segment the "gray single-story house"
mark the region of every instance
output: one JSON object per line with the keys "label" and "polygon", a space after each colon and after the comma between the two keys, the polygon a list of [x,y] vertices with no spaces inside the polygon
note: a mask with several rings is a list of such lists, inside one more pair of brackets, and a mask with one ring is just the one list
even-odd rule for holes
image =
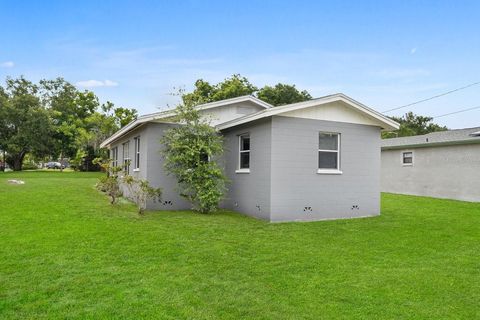
{"label": "gray single-story house", "polygon": [[436,132],[423,135],[382,140],[382,150],[381,154],[382,168],[382,191],[394,193],[453,199],[478,202],[480,198],[480,127]]}
{"label": "gray single-story house", "polygon": [[[335,94],[304,102],[275,107],[252,96],[246,96],[200,105],[198,109],[224,137],[226,151],[222,160],[226,174],[230,181],[222,207],[270,221],[303,221],[371,216],[380,214],[380,152],[381,130],[395,130],[399,124],[343,94]],[[162,203],[149,203],[149,209],[172,210],[182,210],[191,208],[190,204],[177,193],[175,178],[164,173],[160,139],[163,133],[175,124],[169,123],[173,110],[143,116],[126,126],[102,143],[102,147],[109,148],[114,165],[130,162],[131,166],[124,168],[129,174],[149,181],[153,186],[163,188]]]}

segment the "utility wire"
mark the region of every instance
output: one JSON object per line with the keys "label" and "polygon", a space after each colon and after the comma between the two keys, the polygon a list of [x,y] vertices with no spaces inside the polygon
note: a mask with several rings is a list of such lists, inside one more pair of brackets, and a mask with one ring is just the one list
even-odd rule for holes
{"label": "utility wire", "polygon": [[404,108],[421,103],[438,98],[455,92],[480,84],[480,82],[475,82],[465,86],[436,95],[428,98],[411,103],[387,110],[383,111],[382,113],[390,112],[396,110]]}
{"label": "utility wire", "polygon": [[456,111],[440,115],[432,117],[434,119],[442,117],[451,115],[465,112],[477,109],[480,109],[480,106],[476,106],[476,107],[469,108]]}

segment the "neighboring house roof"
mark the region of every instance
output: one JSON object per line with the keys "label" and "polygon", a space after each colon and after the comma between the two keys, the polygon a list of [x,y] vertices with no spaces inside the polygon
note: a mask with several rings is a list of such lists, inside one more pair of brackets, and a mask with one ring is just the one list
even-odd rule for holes
{"label": "neighboring house roof", "polygon": [[221,130],[236,126],[245,123],[267,117],[281,114],[302,109],[304,109],[316,106],[320,106],[328,103],[341,101],[352,108],[375,120],[378,125],[383,129],[388,130],[395,130],[399,128],[399,124],[391,119],[372,109],[349,97],[341,93],[330,95],[302,102],[271,108],[264,110],[217,125],[217,128]]}
{"label": "neighboring house roof", "polygon": [[[222,130],[253,121],[271,116],[284,114],[287,115],[291,112],[324,105],[334,102],[341,102],[346,106],[358,112],[369,119],[372,125],[377,125],[383,129],[388,130],[395,130],[399,128],[399,124],[393,120],[341,93],[330,95],[298,103],[275,107],[253,96],[245,96],[204,104],[197,107],[200,110],[205,110],[243,102],[250,102],[264,109],[263,110],[239,117],[233,120],[224,122],[216,125],[217,129]],[[168,122],[168,118],[172,117],[175,113],[174,109],[142,116],[121,129],[103,142],[100,147],[106,147],[129,132],[148,122]]]}
{"label": "neighboring house roof", "polygon": [[480,127],[476,127],[474,128],[469,128],[435,132],[434,132],[423,135],[385,139],[382,140],[382,150],[396,149],[413,148],[447,145],[480,143]]}
{"label": "neighboring house roof", "polygon": [[[137,128],[145,123],[150,122],[156,121],[169,118],[175,115],[175,109],[171,109],[165,111],[149,114],[138,117],[138,118],[119,130],[103,142],[101,143],[100,147],[105,147],[116,140],[121,137],[125,134]],[[238,103],[246,102],[250,102],[260,107],[265,109],[273,107],[273,106],[251,95],[246,95],[248,96],[243,96],[199,105],[196,107],[200,110],[206,110]]]}

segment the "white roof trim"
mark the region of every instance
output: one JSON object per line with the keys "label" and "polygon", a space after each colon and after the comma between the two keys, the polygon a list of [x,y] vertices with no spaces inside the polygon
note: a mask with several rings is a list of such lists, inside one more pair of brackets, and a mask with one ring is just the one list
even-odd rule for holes
{"label": "white roof trim", "polygon": [[[131,131],[143,123],[162,119],[170,117],[174,115],[176,111],[173,109],[141,116],[116,132],[111,136],[101,143],[100,147],[103,148],[109,146],[113,142],[117,140],[127,133]],[[248,101],[253,103],[263,108],[268,109],[273,107],[273,106],[251,95],[246,95],[248,96],[243,96],[199,105],[196,107],[200,110],[204,110]]]}
{"label": "white roof trim", "polygon": [[395,130],[399,128],[399,124],[378,112],[366,106],[343,94],[342,93],[327,96],[320,98],[298,103],[287,105],[271,108],[233,120],[217,125],[217,129],[221,130],[270,116],[278,115],[283,113],[306,108],[338,101],[342,101],[355,109],[365,114],[378,121],[380,127],[386,130]]}

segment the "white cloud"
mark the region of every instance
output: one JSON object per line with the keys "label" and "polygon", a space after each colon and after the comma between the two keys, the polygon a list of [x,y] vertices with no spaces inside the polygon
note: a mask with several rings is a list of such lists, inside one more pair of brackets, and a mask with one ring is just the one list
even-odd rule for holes
{"label": "white cloud", "polygon": [[5,61],[7,62],[0,63],[0,67],[7,68],[11,68],[15,66],[13,65],[15,65],[13,61]]}
{"label": "white cloud", "polygon": [[410,51],[411,54],[415,54],[417,50],[416,46],[414,49],[413,47]]}
{"label": "white cloud", "polygon": [[95,80],[91,80],[80,81],[75,84],[80,87],[90,88],[99,87],[113,87],[118,86],[118,83],[114,81],[108,80],[100,81],[102,80]]}

